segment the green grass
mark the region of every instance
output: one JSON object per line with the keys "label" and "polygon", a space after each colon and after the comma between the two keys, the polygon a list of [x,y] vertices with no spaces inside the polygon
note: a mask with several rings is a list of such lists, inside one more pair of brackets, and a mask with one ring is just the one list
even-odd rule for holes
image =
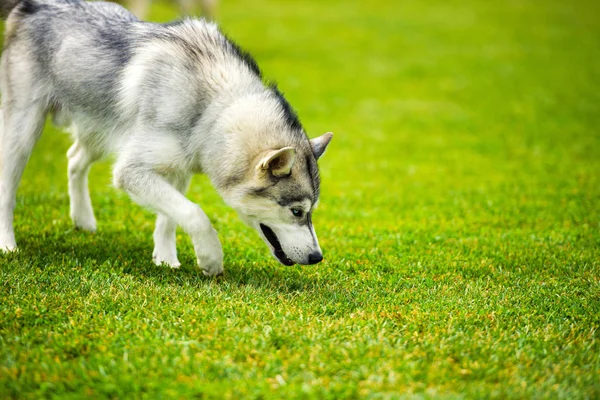
{"label": "green grass", "polygon": [[[600,398],[600,3],[589,1],[401,1],[222,1],[219,18],[225,31],[254,54],[268,77],[278,80],[312,137],[331,129],[336,135],[321,163],[323,180],[320,206],[314,219],[326,260],[321,265],[284,267],[276,263],[256,234],[240,223],[202,176],[195,179],[188,196],[202,205],[218,229],[225,251],[225,276],[205,279],[195,267],[191,245],[186,235],[178,234],[181,269],[174,271],[151,264],[153,217],[110,186],[110,163],[96,164],[90,177],[99,230],[95,235],[73,230],[69,221],[65,155],[70,139],[49,126],[33,155],[19,192],[15,226],[20,253],[0,256],[0,397],[110,397],[327,398],[466,397]],[[174,7],[160,3],[153,10],[153,17],[162,21],[174,16]]]}

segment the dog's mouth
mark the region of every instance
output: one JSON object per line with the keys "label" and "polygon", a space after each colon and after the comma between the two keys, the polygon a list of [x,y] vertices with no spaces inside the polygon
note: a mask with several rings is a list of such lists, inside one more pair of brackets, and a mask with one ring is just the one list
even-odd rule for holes
{"label": "dog's mouth", "polygon": [[282,264],[287,265],[285,266],[290,266],[296,264],[290,259],[289,259],[283,250],[280,243],[272,229],[265,225],[261,223],[260,227],[264,235],[272,246],[274,250],[274,254]]}

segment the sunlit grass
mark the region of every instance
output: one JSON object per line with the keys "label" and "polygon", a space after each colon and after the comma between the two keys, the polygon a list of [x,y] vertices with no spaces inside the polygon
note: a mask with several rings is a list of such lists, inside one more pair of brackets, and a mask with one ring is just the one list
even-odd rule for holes
{"label": "sunlit grass", "polygon": [[[0,395],[11,397],[226,397],[231,398],[276,397],[526,397],[599,398],[600,348],[597,333],[600,321],[600,53],[600,9],[593,2],[477,2],[295,1],[291,2],[223,0],[218,15],[224,31],[254,54],[268,78],[275,79],[299,113],[311,137],[332,129],[336,136],[321,162],[322,196],[314,220],[326,261],[311,267],[283,267],[272,260],[264,243],[223,203],[205,177],[195,178],[188,196],[202,205],[219,232],[225,251],[225,276],[212,280],[199,275],[188,238],[179,234],[180,271],[151,264],[153,217],[111,186],[109,162],[94,165],[90,179],[99,229],[95,235],[72,230],[69,220],[65,155],[70,138],[48,126],[28,166],[17,198],[16,233],[21,252],[0,257]],[[177,15],[170,3],[157,3],[150,17],[165,21]]]}

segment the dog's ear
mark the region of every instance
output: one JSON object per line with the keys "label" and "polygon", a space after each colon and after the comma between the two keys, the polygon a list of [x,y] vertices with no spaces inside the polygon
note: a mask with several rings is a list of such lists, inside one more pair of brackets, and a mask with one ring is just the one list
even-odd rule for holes
{"label": "dog's ear", "polygon": [[322,156],[326,149],[333,136],[333,132],[328,132],[318,137],[310,140],[311,146],[316,159],[318,159]]}
{"label": "dog's ear", "polygon": [[296,150],[292,147],[285,147],[278,150],[274,150],[267,153],[259,162],[256,167],[257,171],[270,171],[273,176],[278,177],[283,177],[289,175],[294,164],[296,155]]}

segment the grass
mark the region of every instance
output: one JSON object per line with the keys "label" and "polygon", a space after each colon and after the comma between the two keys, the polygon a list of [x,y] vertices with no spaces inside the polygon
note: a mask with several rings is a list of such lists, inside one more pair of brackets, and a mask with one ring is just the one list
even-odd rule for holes
{"label": "grass", "polygon": [[[179,233],[180,271],[151,264],[153,217],[110,186],[109,163],[96,164],[90,177],[99,230],[95,235],[73,230],[69,221],[65,155],[70,138],[48,126],[28,166],[18,196],[16,232],[20,253],[0,256],[0,393],[7,398],[71,397],[364,398],[596,398],[600,397],[600,101],[600,6],[594,1],[483,2],[474,0],[388,2],[223,0],[219,17],[225,31],[254,54],[268,77],[277,79],[313,137],[330,129],[337,134],[322,161],[322,200],[314,219],[326,260],[317,266],[282,267],[271,259],[264,243],[226,207],[204,177],[195,178],[188,196],[202,205],[220,233],[225,253],[225,276],[207,280],[195,268],[190,241]],[[152,17],[163,21],[175,16],[173,6],[161,2],[154,7]]]}

